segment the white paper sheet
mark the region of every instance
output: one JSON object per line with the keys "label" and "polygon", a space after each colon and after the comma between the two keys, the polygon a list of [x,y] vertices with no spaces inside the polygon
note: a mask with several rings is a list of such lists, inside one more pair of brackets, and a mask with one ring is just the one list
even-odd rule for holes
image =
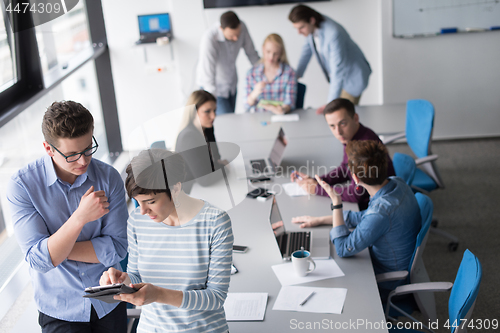
{"label": "white paper sheet", "polygon": [[[290,286],[283,286],[280,291],[272,309],[275,310],[293,311],[304,312],[327,313],[341,314],[342,312],[347,292],[347,289],[343,288],[326,288],[312,287]],[[302,306],[299,305],[314,291],[316,293],[311,298]]]}
{"label": "white paper sheet", "polygon": [[224,306],[227,321],[258,321],[264,319],[267,303],[268,293],[228,293]]}
{"label": "white paper sheet", "polygon": [[305,277],[301,277],[297,276],[293,268],[293,264],[291,262],[272,266],[274,272],[278,278],[282,286],[293,285],[315,281],[325,279],[337,277],[345,275],[340,268],[333,258],[328,260],[315,260],[316,265],[316,269]]}
{"label": "white paper sheet", "polygon": [[287,114],[285,115],[275,115],[271,116],[271,122],[285,122],[298,121],[299,119],[299,115],[297,114]]}
{"label": "white paper sheet", "polygon": [[286,194],[292,197],[295,196],[304,196],[309,194],[295,182],[290,182],[292,183],[286,183],[282,185],[283,189],[285,190]]}

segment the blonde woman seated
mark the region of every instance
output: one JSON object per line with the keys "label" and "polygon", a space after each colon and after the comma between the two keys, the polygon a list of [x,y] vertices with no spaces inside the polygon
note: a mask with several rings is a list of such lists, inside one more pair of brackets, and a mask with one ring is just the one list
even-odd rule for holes
{"label": "blonde woman seated", "polygon": [[216,116],[216,98],[211,94],[204,90],[197,90],[190,95],[184,113],[176,143],[175,152],[182,153],[187,165],[187,179],[194,179],[203,186],[207,186],[217,181],[217,177],[206,176],[228,164],[228,160],[222,160],[220,156],[215,137],[213,124]]}
{"label": "blonde woman seated", "polygon": [[270,111],[276,114],[284,114],[295,108],[297,92],[297,83],[295,71],[289,66],[284,45],[282,38],[276,34],[271,34],[265,38],[263,46],[263,57],[259,63],[249,70],[246,80],[247,82],[247,93],[246,108],[249,112],[253,107],[256,112]]}
{"label": "blonde woman seated", "polygon": [[114,296],[116,300],[128,302],[143,307],[137,332],[229,332],[223,307],[229,286],[232,257],[233,236],[230,218],[226,212],[204,201],[190,197],[183,190],[185,171],[184,161],[180,155],[161,149],[153,149],[142,152],[132,160],[126,171],[127,175],[125,185],[128,196],[137,200],[139,206],[129,215],[127,231],[129,250],[129,259],[126,273],[110,267],[100,278],[100,284],[124,283],[138,289],[136,293]]}

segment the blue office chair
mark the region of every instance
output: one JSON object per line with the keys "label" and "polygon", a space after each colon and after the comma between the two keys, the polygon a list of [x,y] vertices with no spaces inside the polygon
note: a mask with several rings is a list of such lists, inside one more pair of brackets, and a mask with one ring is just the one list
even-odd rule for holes
{"label": "blue office chair", "polygon": [[[405,137],[408,144],[417,158],[415,161],[417,168],[414,175],[413,180],[409,183],[413,190],[427,194],[435,189],[444,188],[444,185],[434,161],[439,157],[437,155],[433,155],[430,148],[431,144],[432,135],[435,112],[432,104],[425,100],[410,100],[407,102],[406,117],[406,132],[383,138],[383,143],[388,144]],[[434,220],[431,231],[451,240],[448,245],[449,251],[455,251],[458,247],[459,239],[443,231],[437,229],[437,220]],[[405,170],[406,166],[403,159],[403,163],[400,161],[393,161],[395,170]]]}
{"label": "blue office chair", "polygon": [[296,108],[298,109],[302,109],[304,105],[304,99],[306,90],[306,86],[305,85],[301,83],[297,83],[297,89]]}
{"label": "blue office chair", "polygon": [[[450,329],[451,333],[462,333],[467,332],[467,324],[471,316],[477,297],[482,277],[482,267],[477,257],[467,249],[464,254],[453,285],[451,282],[435,282],[411,284],[397,287],[389,296],[386,310],[386,314],[390,312],[390,308],[397,308],[392,301],[392,297],[419,292],[417,293],[429,292],[446,291],[451,288],[451,293],[449,299],[448,306]],[[429,327],[422,323],[420,324],[428,331],[433,332]],[[416,322],[420,322],[408,314],[407,317]],[[392,329],[389,332],[398,332],[403,330]],[[414,330],[404,330],[406,332],[419,332]],[[401,312],[403,310],[397,309]]]}
{"label": "blue office chair", "polygon": [[416,169],[416,165],[415,161],[411,156],[401,153],[396,152],[394,155],[392,160],[396,175],[404,180],[407,184],[411,186],[415,176]]}
{"label": "blue office chair", "polygon": [[[426,269],[422,257],[427,240],[432,220],[433,206],[432,200],[427,196],[420,193],[415,194],[420,209],[422,226],[417,236],[415,248],[407,271],[401,271],[378,274],[376,277],[377,283],[389,281],[402,280],[407,279],[409,274],[409,284],[431,282]],[[416,293],[411,297],[393,301],[397,307],[410,314],[415,311],[420,311],[427,321],[435,322],[437,318],[434,293]],[[387,314],[387,319],[393,319],[404,314],[395,310]]]}

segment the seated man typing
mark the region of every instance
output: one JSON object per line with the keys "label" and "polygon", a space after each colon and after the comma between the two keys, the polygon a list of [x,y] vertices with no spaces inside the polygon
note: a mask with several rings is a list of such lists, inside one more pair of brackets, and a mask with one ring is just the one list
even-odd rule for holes
{"label": "seated man typing", "polygon": [[[309,222],[303,223],[300,227],[309,227],[322,224],[332,224],[333,228],[330,233],[331,239],[339,256],[344,257],[352,256],[368,247],[374,268],[375,274],[403,270],[407,270],[415,247],[416,238],[421,226],[421,218],[419,206],[411,188],[401,179],[397,177],[387,177],[387,150],[381,143],[374,141],[350,141],[345,148],[348,156],[348,165],[355,183],[366,189],[370,196],[369,206],[365,211],[357,212],[347,211],[343,213],[341,196],[316,175],[316,179],[321,187],[325,190],[332,200],[333,215],[315,218],[307,217],[292,218],[293,223],[299,223],[309,218]],[[387,297],[389,292],[404,281],[393,281],[379,284],[379,290],[383,299]],[[356,228],[351,233],[348,228]]]}
{"label": "seated man typing", "polygon": [[[319,178],[324,181],[329,185],[334,187],[335,191],[341,196],[342,200],[349,202],[357,202],[361,211],[368,208],[369,196],[363,188],[358,188],[357,189],[347,165],[348,159],[345,151],[345,147],[348,142],[356,140],[373,140],[381,142],[377,135],[370,129],[362,125],[359,121],[359,116],[355,111],[354,104],[349,100],[342,98],[338,98],[328,103],[323,112],[325,119],[333,134],[344,146],[344,156],[341,165]],[[291,176],[291,181],[296,181],[305,190],[310,194],[316,194],[326,196],[327,192],[318,184],[316,180],[301,172],[294,172]],[[387,171],[387,176],[394,176],[395,172],[389,155],[387,155],[388,166]],[[339,184],[350,182],[346,185],[342,186]]]}

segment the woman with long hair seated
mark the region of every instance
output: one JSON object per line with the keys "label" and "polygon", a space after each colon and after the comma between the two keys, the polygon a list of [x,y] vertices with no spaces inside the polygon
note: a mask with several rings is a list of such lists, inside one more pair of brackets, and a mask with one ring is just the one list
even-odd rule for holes
{"label": "woman with long hair seated", "polygon": [[127,174],[125,185],[129,197],[136,199],[139,205],[130,215],[128,221],[128,233],[129,255],[127,273],[111,268],[102,274],[100,285],[123,283],[139,290],[135,293],[113,296],[116,300],[128,302],[142,307],[138,332],[180,331],[185,332],[227,332],[228,328],[223,307],[229,286],[232,257],[233,234],[230,219],[226,212],[204,201],[190,197],[183,191],[182,186],[185,176],[185,166],[181,155],[161,149],[150,149],[142,152],[132,160],[126,170]]}
{"label": "woman with long hair seated", "polygon": [[176,142],[175,151],[183,154],[183,157],[186,161],[188,178],[194,179],[203,186],[207,186],[217,181],[218,177],[209,177],[212,172],[219,169],[228,164],[228,160],[222,160],[217,145],[213,125],[216,115],[216,98],[210,93],[204,90],[197,90],[192,93],[189,98],[186,106],[184,112]]}
{"label": "woman with long hair seated", "polygon": [[270,111],[276,114],[284,114],[295,108],[297,93],[297,82],[295,72],[288,63],[284,43],[281,37],[276,34],[270,34],[266,38],[263,44],[263,57],[260,62],[250,69],[246,78],[247,95],[246,106],[247,112],[254,108],[256,112]]}
{"label": "woman with long hair seated", "polygon": [[[291,219],[295,223],[302,223],[301,227],[310,227],[322,224],[332,224],[333,228],[330,233],[331,239],[339,256],[344,257],[352,256],[365,249],[369,248],[375,274],[404,270],[408,269],[415,247],[417,235],[421,228],[421,218],[419,206],[411,188],[400,177],[387,177],[387,163],[388,155],[385,146],[380,142],[369,140],[365,141],[349,141],[345,147],[348,158],[348,167],[357,186],[364,187],[370,195],[370,201],[367,209],[359,212],[343,211],[341,196],[329,185],[316,175],[316,179],[329,195],[332,201],[332,215],[320,217],[301,216]],[[405,281],[379,283],[379,290],[383,299],[387,298],[389,291]],[[355,228],[352,232],[348,228]]]}

